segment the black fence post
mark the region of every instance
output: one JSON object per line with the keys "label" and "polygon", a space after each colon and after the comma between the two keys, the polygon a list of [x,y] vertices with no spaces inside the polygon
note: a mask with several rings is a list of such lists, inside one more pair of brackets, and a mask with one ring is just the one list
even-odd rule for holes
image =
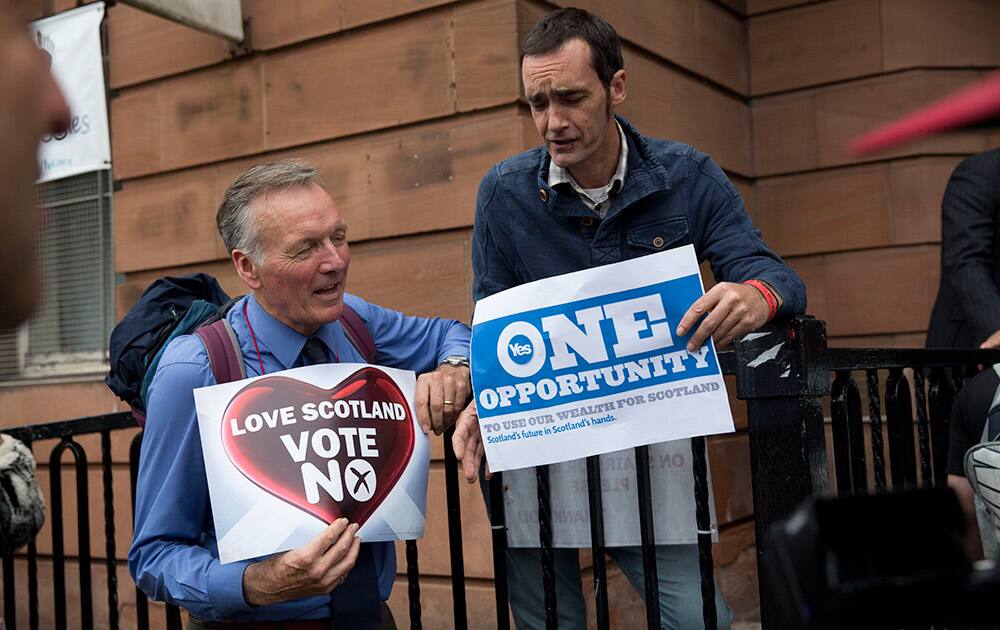
{"label": "black fence post", "polygon": [[466,600],[464,558],[459,481],[459,468],[452,444],[452,438],[454,434],[454,426],[445,432],[443,442],[444,451],[446,495],[453,603],[454,621],[454,630],[467,630],[468,625]]}
{"label": "black fence post", "polygon": [[493,474],[488,482],[489,488],[488,496],[489,500],[488,516],[490,521],[493,552],[495,595],[497,622],[496,626],[498,630],[510,630],[510,617],[508,591],[506,550],[507,546],[507,533],[504,498],[503,474],[498,472]]}
{"label": "black fence post", "polygon": [[737,391],[739,398],[747,400],[748,422],[762,625],[765,629],[790,627],[790,620],[783,619],[777,593],[768,576],[762,573],[766,553],[765,536],[772,523],[787,516],[798,503],[811,494],[826,494],[829,490],[822,398],[829,393],[829,377],[825,363],[826,335],[824,322],[807,316],[790,321],[773,322],[759,331],[746,336],[735,344],[737,363]]}

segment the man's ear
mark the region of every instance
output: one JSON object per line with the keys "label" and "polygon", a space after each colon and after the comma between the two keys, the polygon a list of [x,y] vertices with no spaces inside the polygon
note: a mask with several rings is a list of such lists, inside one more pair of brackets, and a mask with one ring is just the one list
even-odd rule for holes
{"label": "man's ear", "polygon": [[613,76],[609,88],[611,103],[612,106],[619,106],[626,100],[626,79],[627,77],[625,69],[619,69]]}
{"label": "man's ear", "polygon": [[258,267],[245,252],[237,249],[232,251],[231,258],[237,272],[241,279],[248,288],[253,291],[259,290],[261,286]]}

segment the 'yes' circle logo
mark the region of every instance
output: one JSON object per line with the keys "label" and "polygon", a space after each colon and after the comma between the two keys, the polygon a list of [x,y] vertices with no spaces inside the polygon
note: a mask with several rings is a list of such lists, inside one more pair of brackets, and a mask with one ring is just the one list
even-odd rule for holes
{"label": "'yes' circle logo", "polygon": [[534,347],[530,339],[524,335],[520,334],[513,337],[507,345],[507,351],[512,361],[521,365],[527,364],[532,358],[534,354]]}
{"label": "'yes' circle logo", "polygon": [[497,346],[497,357],[501,366],[506,372],[515,377],[522,378],[530,377],[540,370],[546,359],[546,350],[543,338],[539,330],[529,323],[521,321],[508,324],[499,335]]}

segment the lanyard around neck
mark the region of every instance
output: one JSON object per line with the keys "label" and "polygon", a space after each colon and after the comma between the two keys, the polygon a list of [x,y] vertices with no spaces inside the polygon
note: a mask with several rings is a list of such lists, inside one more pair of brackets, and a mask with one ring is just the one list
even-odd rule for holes
{"label": "lanyard around neck", "polygon": [[[258,344],[253,328],[249,321],[247,310],[249,300],[244,302],[243,312],[244,318],[251,336],[258,360],[260,371],[260,375],[264,375],[265,372]],[[334,362],[340,363],[339,352],[333,349],[334,357]]]}
{"label": "lanyard around neck", "polygon": [[265,373],[259,348],[254,331],[249,321],[247,310],[249,299],[244,302],[243,312],[244,318],[250,333],[257,356],[260,369],[260,375],[264,375]]}

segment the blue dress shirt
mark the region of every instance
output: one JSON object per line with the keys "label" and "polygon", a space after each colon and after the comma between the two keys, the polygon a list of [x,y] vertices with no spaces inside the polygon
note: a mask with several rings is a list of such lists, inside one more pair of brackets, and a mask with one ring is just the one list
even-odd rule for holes
{"label": "blue dress shirt", "polygon": [[[242,574],[253,559],[220,565],[192,390],[215,383],[205,348],[194,334],[177,338],[166,348],[150,387],[137,486],[133,542],[128,555],[129,570],[137,585],[151,598],[179,605],[202,620],[273,621],[330,617],[330,596],[313,597],[253,608],[243,599]],[[423,373],[434,369],[448,355],[469,355],[470,330],[466,325],[450,320],[411,317],[367,302],[350,294],[343,299],[365,322],[375,342],[379,364]],[[248,377],[260,375],[260,362],[267,374],[299,366],[306,338],[266,313],[251,295],[235,303],[227,316],[239,340]],[[314,334],[328,346],[330,356],[342,362],[365,362],[337,321],[323,326]],[[381,599],[388,599],[396,574],[395,550],[392,543],[372,543]],[[259,356],[252,339],[247,319],[256,337]]]}

